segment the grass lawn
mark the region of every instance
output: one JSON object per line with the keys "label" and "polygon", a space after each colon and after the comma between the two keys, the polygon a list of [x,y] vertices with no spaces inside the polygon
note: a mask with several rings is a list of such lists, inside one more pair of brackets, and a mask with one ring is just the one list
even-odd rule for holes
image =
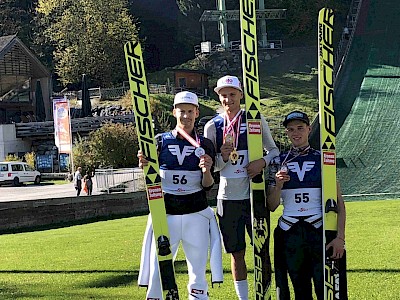
{"label": "grass lawn", "polygon": [[[94,223],[50,230],[15,234],[5,234],[0,236],[1,253],[0,276],[0,299],[145,299],[145,289],[137,287],[137,278],[139,266],[142,237],[145,228],[146,216],[135,217]],[[400,225],[399,227],[400,200],[388,200],[384,201],[347,202],[347,231],[349,298],[356,300],[370,299],[379,300],[398,299],[400,292],[400,258],[398,254],[400,246]],[[229,256],[224,254],[225,283],[210,290],[210,299],[236,299],[230,273]],[[182,251],[179,251],[176,266],[177,279],[182,299],[187,299],[186,286],[187,282],[186,267]],[[253,273],[251,251],[250,247],[246,257],[249,265],[249,279],[251,287]],[[280,211],[272,214],[272,229],[274,228]]]}

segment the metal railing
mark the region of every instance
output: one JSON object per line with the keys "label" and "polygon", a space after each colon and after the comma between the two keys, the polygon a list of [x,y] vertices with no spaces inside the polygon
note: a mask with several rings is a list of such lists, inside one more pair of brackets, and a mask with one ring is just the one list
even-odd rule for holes
{"label": "metal railing", "polygon": [[[115,100],[120,98],[125,95],[128,90],[129,90],[129,86],[121,86],[123,87],[109,88],[104,88],[98,87],[89,89],[89,93],[90,99],[109,100]],[[61,94],[66,96],[68,100],[74,99],[81,100],[82,98],[82,91],[80,90],[78,91],[68,91]]]}
{"label": "metal railing", "polygon": [[[352,0],[349,13],[347,17],[347,21],[345,25],[349,30],[348,34],[343,32],[336,51],[335,56],[334,75],[336,79],[339,75],[341,70],[346,61],[352,42],[355,33],[358,20],[359,14],[362,4],[362,0]],[[337,82],[335,79],[335,83]]]}
{"label": "metal railing", "polygon": [[[231,41],[229,42],[229,46],[226,50],[222,44],[215,43],[211,43],[211,47],[206,51],[204,49],[203,50],[201,45],[195,45],[194,48],[195,55],[196,57],[202,55],[210,55],[217,52],[230,51],[241,51],[241,41]],[[282,49],[283,45],[282,40],[268,40],[266,45],[263,45],[261,41],[259,41],[258,49],[260,50],[273,49],[271,50],[278,49]]]}
{"label": "metal railing", "polygon": [[[72,133],[87,133],[97,129],[101,127],[105,122],[120,123],[125,124],[134,123],[134,114],[127,114],[125,115],[94,117],[77,118],[71,119],[71,127]],[[18,138],[38,136],[45,136],[54,134],[54,121],[45,121],[43,122],[16,123],[15,122],[16,135]]]}
{"label": "metal railing", "polygon": [[98,191],[103,192],[109,193],[114,192],[130,192],[141,191],[145,190],[145,186],[143,172],[140,168],[128,168],[124,169],[97,169],[94,177],[96,181]]}
{"label": "metal railing", "polygon": [[166,94],[171,92],[171,88],[166,85],[155,84],[151,84],[150,82],[149,87],[149,93],[153,94],[157,94],[164,93]]}

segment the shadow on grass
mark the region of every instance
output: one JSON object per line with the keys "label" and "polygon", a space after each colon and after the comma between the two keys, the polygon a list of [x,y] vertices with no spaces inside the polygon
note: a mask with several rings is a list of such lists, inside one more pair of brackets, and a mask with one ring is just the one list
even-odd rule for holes
{"label": "shadow on grass", "polygon": [[145,211],[143,212],[132,213],[126,214],[122,214],[106,216],[97,217],[80,220],[65,222],[40,226],[12,229],[8,229],[0,230],[0,234],[12,234],[30,232],[44,231],[47,230],[63,228],[70,227],[78,225],[83,225],[103,221],[113,220],[133,217],[146,215],[149,213]]}
{"label": "shadow on grass", "polygon": [[[51,275],[64,274],[89,274],[87,275],[96,274],[104,274],[106,275],[87,284],[83,284],[82,287],[87,288],[106,288],[124,286],[131,284],[135,284],[138,279],[138,271],[126,270],[7,270],[0,270],[0,274],[47,274]],[[12,287],[7,287],[6,293],[14,293]],[[2,295],[4,285],[1,285],[0,290],[0,295]]]}
{"label": "shadow on grass", "polygon": [[349,273],[372,273],[370,272],[379,273],[400,273],[400,269],[350,269],[346,271]]}
{"label": "shadow on grass", "polygon": [[[348,273],[387,273],[400,273],[400,269],[348,269],[347,272]],[[224,273],[230,273],[230,270],[228,269],[224,269]],[[249,268],[248,273],[254,273],[254,270]],[[274,270],[271,272],[274,273]]]}
{"label": "shadow on grass", "polygon": [[0,274],[85,274],[106,273],[136,273],[136,278],[137,276],[138,271],[126,270],[0,270]]}
{"label": "shadow on grass", "polygon": [[84,286],[82,287],[89,288],[114,288],[122,286],[125,286],[133,284],[135,285],[137,284],[138,276],[138,272],[135,271],[134,274],[130,274],[127,272],[126,274],[122,274],[118,275],[114,274],[107,276],[105,276],[96,280],[94,280],[90,283],[82,285]]}
{"label": "shadow on grass", "polygon": [[29,294],[21,291],[20,290],[17,286],[11,285],[7,283],[3,282],[0,281],[0,299],[18,299],[33,296]]}

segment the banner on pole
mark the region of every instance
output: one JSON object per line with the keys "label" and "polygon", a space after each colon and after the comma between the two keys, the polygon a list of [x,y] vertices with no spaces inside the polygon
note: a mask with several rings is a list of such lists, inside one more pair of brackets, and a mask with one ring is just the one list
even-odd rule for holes
{"label": "banner on pole", "polygon": [[58,148],[59,153],[66,153],[71,154],[72,150],[72,137],[70,117],[69,103],[66,98],[57,98],[53,100],[53,110],[55,135],[55,144]]}

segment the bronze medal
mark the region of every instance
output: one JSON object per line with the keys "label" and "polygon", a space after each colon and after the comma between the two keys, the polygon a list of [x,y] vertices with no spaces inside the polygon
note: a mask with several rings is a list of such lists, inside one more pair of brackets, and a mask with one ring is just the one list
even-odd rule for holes
{"label": "bronze medal", "polygon": [[236,163],[239,157],[239,155],[235,148],[232,152],[231,152],[229,157],[232,163]]}
{"label": "bronze medal", "polygon": [[233,145],[234,139],[232,134],[229,133],[225,135],[225,143],[228,143]]}

